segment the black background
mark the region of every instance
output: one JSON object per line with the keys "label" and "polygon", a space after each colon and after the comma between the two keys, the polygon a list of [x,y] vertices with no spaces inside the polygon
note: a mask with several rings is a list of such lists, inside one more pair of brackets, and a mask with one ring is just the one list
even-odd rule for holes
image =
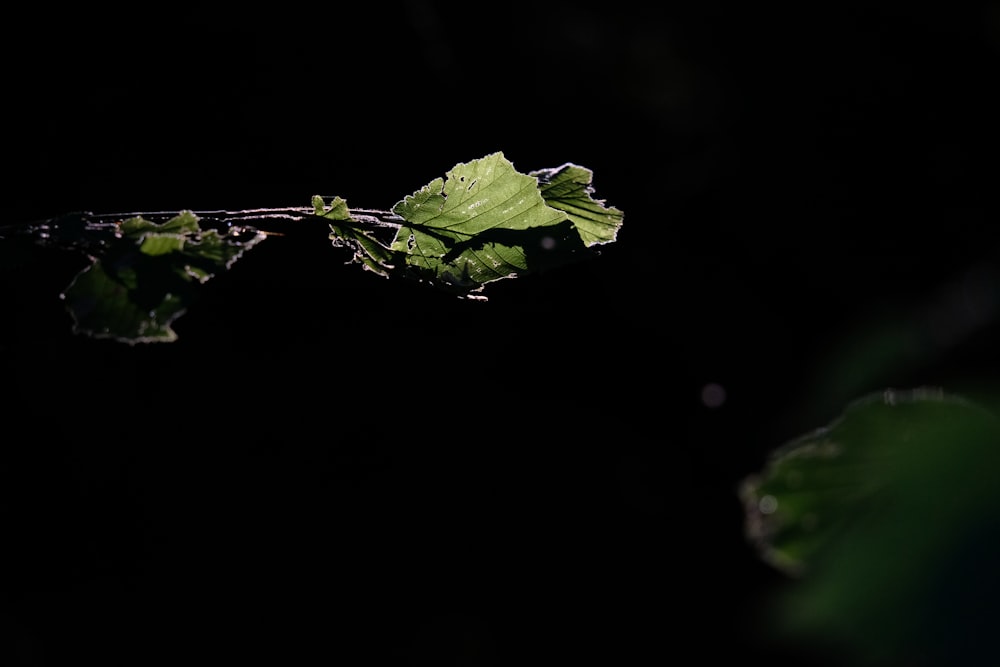
{"label": "black background", "polygon": [[[940,291],[974,270],[994,290],[1000,9],[996,4],[896,3],[762,8],[756,3],[537,3],[476,6],[414,0],[337,9],[159,10],[99,16],[84,10],[36,10],[5,22],[5,225],[81,210],[108,212],[307,206],[312,194],[342,195],[352,207],[386,208],[457,164],[501,149],[521,172],[574,162],[594,170],[595,195],[626,213],[619,239],[593,261],[487,287],[488,303],[461,301],[419,285],[397,284],[347,265],[321,229],[270,238],[205,287],[200,301],[176,323],[176,343],[133,347],[74,336],[58,295],[85,260],[46,252],[3,275],[5,407],[2,520],[10,567],[4,570],[3,659],[15,665],[230,663],[508,665],[576,663],[655,664],[692,654],[705,661],[736,655],[796,664],[842,664],[837,647],[789,647],[766,640],[755,625],[761,599],[783,584],[745,545],[736,486],[776,446],[835,417],[847,400],[887,386],[966,386],[996,373],[991,306],[966,339],[842,386],[831,383],[856,331],[924,311]],[[725,387],[725,404],[708,408],[700,393],[709,382]]]}

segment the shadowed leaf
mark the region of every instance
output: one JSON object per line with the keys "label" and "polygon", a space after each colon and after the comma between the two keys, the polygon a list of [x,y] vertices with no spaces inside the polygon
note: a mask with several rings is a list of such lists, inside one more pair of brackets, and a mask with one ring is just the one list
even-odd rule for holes
{"label": "shadowed leaf", "polygon": [[775,601],[769,619],[778,634],[806,641],[817,639],[848,646],[859,653],[859,665],[893,656],[950,656],[957,650],[984,650],[988,618],[998,618],[1000,583],[995,566],[1000,547],[1000,494],[995,483],[1000,476],[1000,420],[993,409],[936,390],[888,391],[853,403],[838,420],[775,451],[764,470],[744,480],[739,492],[745,507],[747,536],[767,561],[796,579]]}

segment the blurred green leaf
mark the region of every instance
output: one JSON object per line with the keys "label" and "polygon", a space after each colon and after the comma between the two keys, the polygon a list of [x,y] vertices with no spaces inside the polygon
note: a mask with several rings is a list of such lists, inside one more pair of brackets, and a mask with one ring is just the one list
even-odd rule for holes
{"label": "blurred green leaf", "polygon": [[127,343],[170,342],[177,338],[170,325],[186,310],[194,296],[192,284],[201,284],[228,268],[247,250],[265,238],[259,231],[230,227],[224,235],[212,229],[201,230],[197,216],[186,210],[160,225],[137,216],[121,221],[115,242],[109,244],[104,254],[76,276],[61,296],[74,321],[74,332],[98,338],[108,338]]}
{"label": "blurred green leaf", "polygon": [[995,409],[935,390],[923,389],[905,392],[891,390],[853,402],[839,419],[776,450],[763,471],[744,480],[738,491],[745,507],[746,534],[765,560],[796,579],[774,599],[768,615],[769,631],[797,641],[820,641],[846,646],[858,654],[858,664],[899,656],[923,656],[931,660],[968,653],[980,657],[993,648],[984,619],[998,620],[1000,587],[995,565],[1000,552],[1000,424]]}

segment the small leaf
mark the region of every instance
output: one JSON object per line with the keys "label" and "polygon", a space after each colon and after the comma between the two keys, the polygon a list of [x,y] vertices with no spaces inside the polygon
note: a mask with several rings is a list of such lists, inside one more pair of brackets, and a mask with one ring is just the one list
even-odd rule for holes
{"label": "small leaf", "polygon": [[[350,261],[362,264],[364,268],[384,277],[389,277],[395,267],[396,253],[388,247],[388,236],[386,226],[380,221],[370,216],[365,217],[370,221],[374,220],[376,224],[368,225],[352,216],[345,200],[338,196],[332,198],[328,206],[322,196],[316,195],[312,200],[315,214],[328,222],[330,229],[329,237],[335,247],[346,247],[352,250],[353,256]],[[380,234],[387,237],[385,242],[379,238]],[[391,226],[393,233],[397,227]]]}
{"label": "small leaf", "polygon": [[368,270],[387,278],[395,267],[396,254],[377,238],[377,230],[366,229],[352,225],[346,220],[343,224],[330,224],[331,232],[329,236],[335,246],[347,247],[351,248],[354,254],[352,261],[360,263]]}
{"label": "small leaf", "polygon": [[345,199],[338,196],[333,197],[329,205],[325,204],[323,197],[315,194],[312,199],[315,215],[325,218],[329,220],[340,221],[352,219]]}

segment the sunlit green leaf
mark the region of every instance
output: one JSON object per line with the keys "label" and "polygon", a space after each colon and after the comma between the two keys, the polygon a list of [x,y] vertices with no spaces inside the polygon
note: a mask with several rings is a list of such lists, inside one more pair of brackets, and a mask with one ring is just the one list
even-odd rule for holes
{"label": "sunlit green leaf", "polygon": [[530,175],[538,177],[540,192],[548,206],[564,211],[572,221],[586,246],[609,243],[615,241],[623,222],[623,213],[618,208],[605,206],[604,200],[593,199],[592,171],[577,165],[569,163],[557,168],[534,171]]}
{"label": "sunlit green leaf", "polygon": [[[485,283],[526,274],[542,268],[572,261],[586,255],[579,235],[566,212],[548,205],[536,176],[519,173],[500,151],[480,159],[458,165],[448,172],[446,179],[438,178],[398,203],[392,210],[404,220],[390,248],[404,257],[411,275],[469,296],[481,292]],[[563,192],[567,201],[578,201],[567,192]],[[562,174],[566,169],[553,170]],[[576,179],[583,176],[574,172]]]}
{"label": "sunlit green leaf", "polygon": [[399,276],[420,280],[467,298],[480,298],[485,285],[496,280],[516,277],[575,261],[596,254],[586,246],[613,241],[623,214],[592,198],[591,171],[571,164],[530,174],[519,173],[500,151],[455,167],[397,203],[390,212],[380,215],[349,209],[342,198],[312,197],[313,213],[329,222],[333,244],[353,250],[352,260],[385,277]]}
{"label": "sunlit green leaf", "polygon": [[564,213],[547,206],[539,191],[537,179],[517,171],[500,151],[480,159],[458,164],[446,173],[446,179],[438,178],[396,204],[392,211],[410,223],[401,229],[393,248],[425,256],[442,254],[442,244],[422,246],[426,239],[410,239],[412,230],[422,230],[425,236],[461,242],[495,229],[522,230],[558,224],[566,218]]}
{"label": "sunlit green leaf", "polygon": [[197,215],[190,211],[182,211],[163,223],[157,223],[146,219],[140,216],[136,216],[123,220],[120,224],[120,230],[122,234],[135,238],[147,233],[162,234],[176,233],[180,235],[199,232],[200,228]]}
{"label": "sunlit green leaf", "polygon": [[323,197],[315,194],[312,199],[312,203],[315,215],[336,221],[348,220],[351,218],[349,209],[346,200],[338,196],[332,198],[329,204],[325,202]]}
{"label": "sunlit green leaf", "polygon": [[367,216],[368,222],[354,218],[343,197],[333,197],[328,205],[323,198],[318,195],[313,197],[312,204],[315,215],[327,221],[330,228],[329,237],[335,247],[346,247],[353,251],[353,256],[350,261],[362,264],[366,269],[384,277],[389,277],[395,269],[398,260],[397,255],[389,246],[397,227],[387,225],[380,220]]}

